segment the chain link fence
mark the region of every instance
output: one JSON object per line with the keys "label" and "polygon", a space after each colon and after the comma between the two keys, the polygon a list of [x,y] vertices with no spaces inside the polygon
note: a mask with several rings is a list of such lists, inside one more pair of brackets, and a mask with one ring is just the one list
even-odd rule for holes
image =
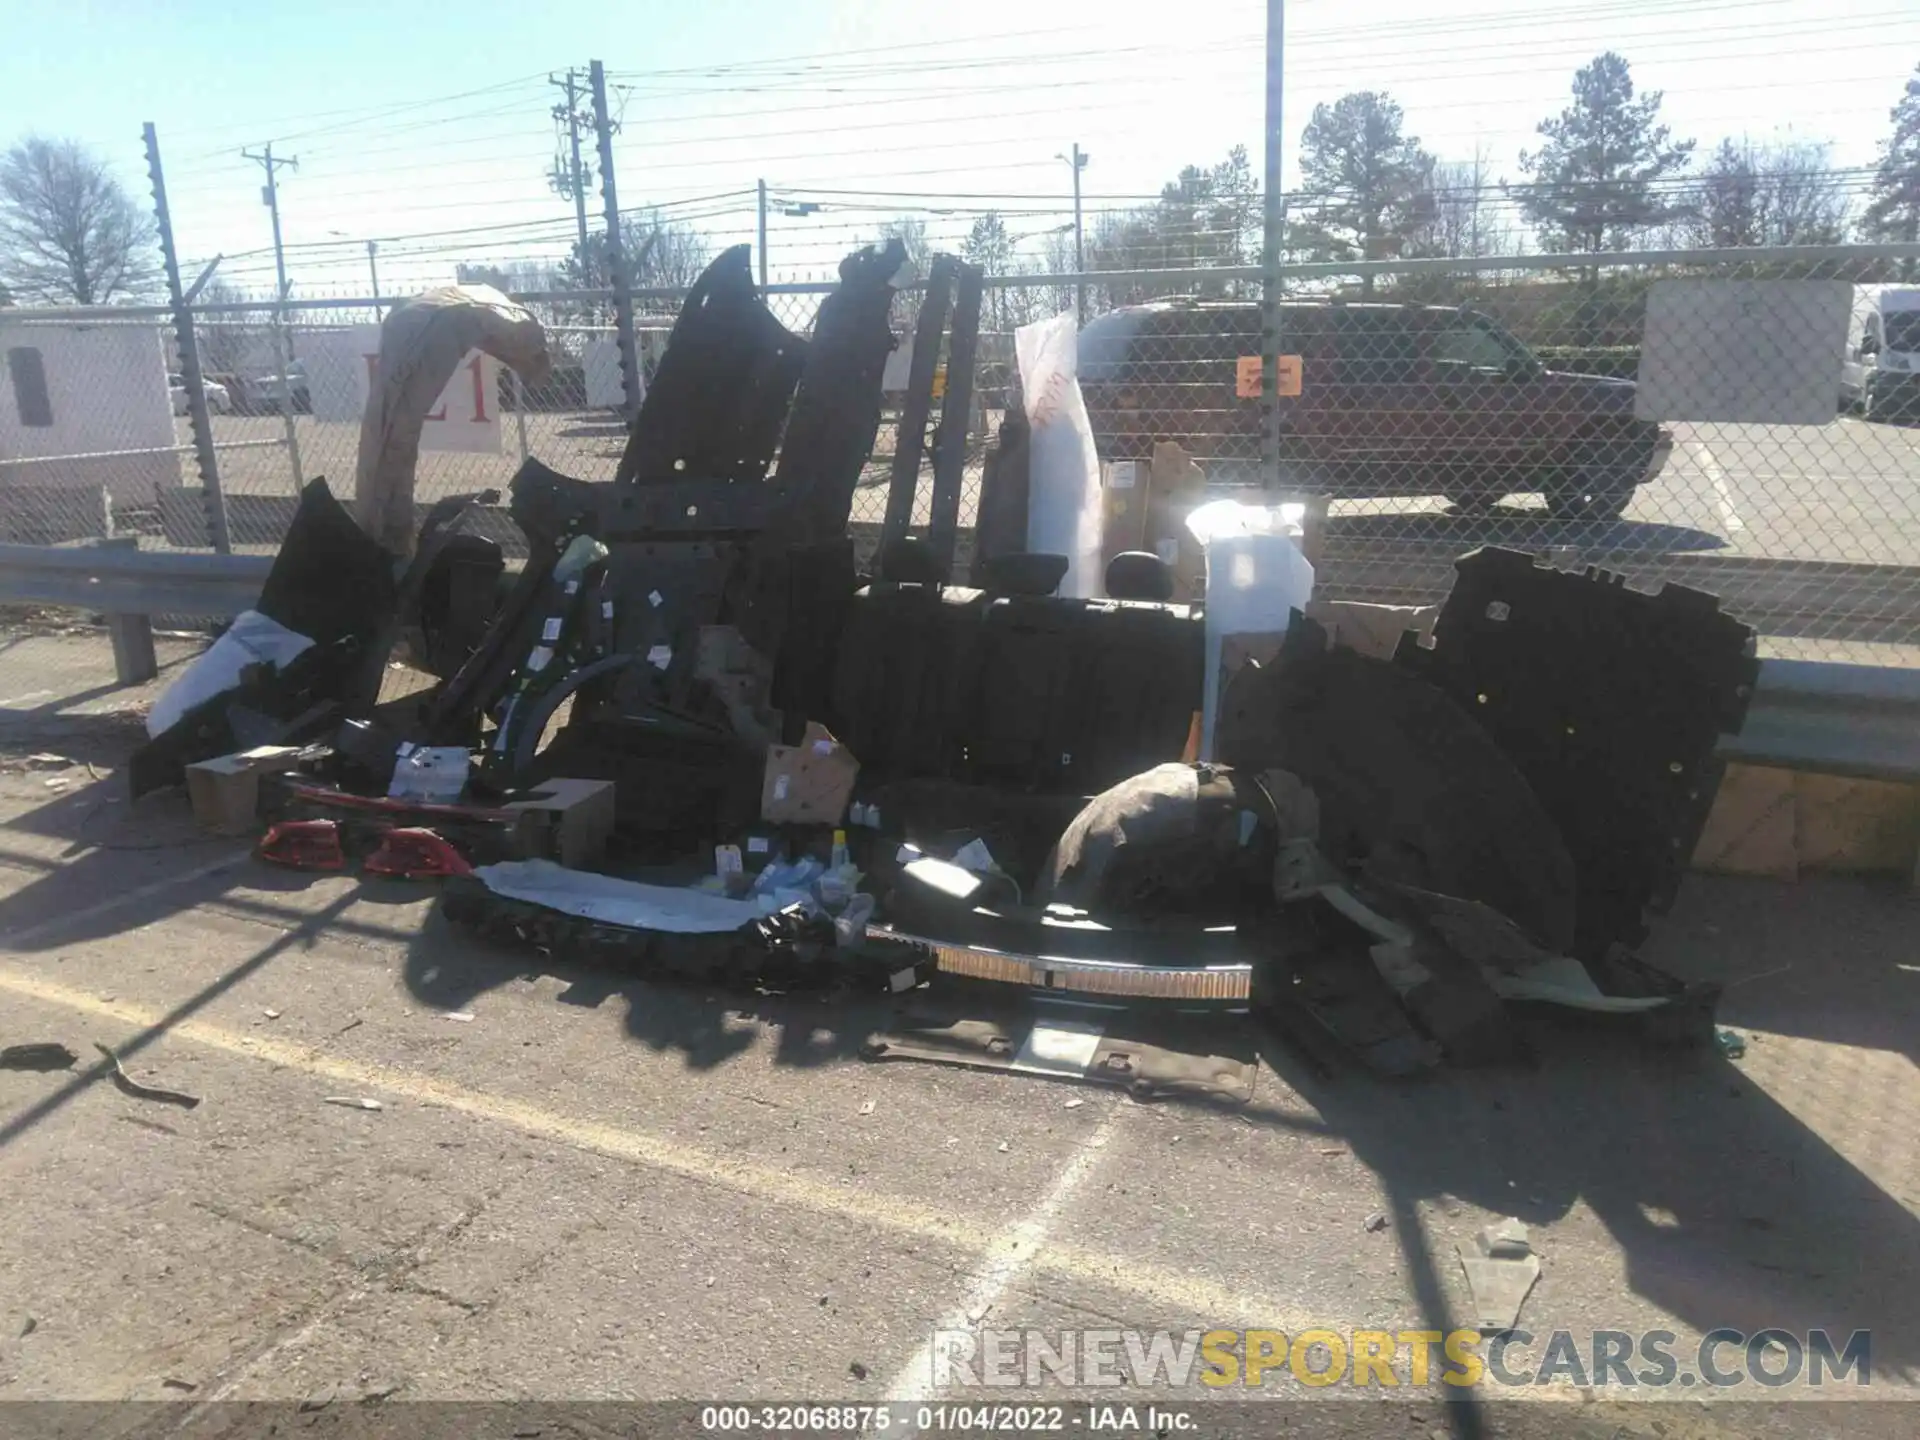
{"label": "chain link fence", "polygon": [[[1764,633],[1767,653],[1903,665],[1920,658],[1920,319],[1920,292],[1900,292],[1901,246],[1817,251],[1546,257],[1293,266],[1284,274],[1280,453],[1263,453],[1258,270],[1217,268],[990,279],[983,308],[960,525],[972,526],[985,445],[1018,395],[1013,329],[1086,301],[1079,376],[1101,461],[1151,463],[1173,445],[1199,465],[1211,493],[1265,489],[1329,497],[1319,548],[1321,594],[1412,605],[1442,598],[1458,554],[1490,543],[1707,589]],[[186,549],[208,547],[207,487],[196,460],[169,319],[145,309],[0,315],[9,385],[0,397],[0,523],[8,540],[50,544],[115,534]],[[318,475],[350,494],[369,362],[387,301],[353,296],[203,307],[193,317],[233,549],[269,552],[283,532],[300,484]],[[610,294],[584,291],[524,297],[548,328],[554,375],[539,388],[477,362],[448,388],[463,434],[428,433],[417,474],[418,501],[504,486],[526,455],[586,479],[610,477],[624,442],[623,394]],[[1701,287],[1699,282],[1825,281],[1851,311],[1843,348],[1834,350],[1832,325],[1753,298],[1808,289]],[[900,396],[889,392],[874,456],[854,500],[855,526],[876,526],[884,511]],[[644,376],[661,361],[682,293],[636,293],[635,343]],[[773,285],[767,303],[794,333],[807,335],[827,285]],[[1692,388],[1643,371],[1643,363],[1691,366]],[[906,349],[918,297],[905,291],[895,321]],[[931,473],[923,474],[916,521],[926,520]],[[1726,307],[1740,293],[1763,317]],[[1670,410],[1645,413],[1656,388]]]}

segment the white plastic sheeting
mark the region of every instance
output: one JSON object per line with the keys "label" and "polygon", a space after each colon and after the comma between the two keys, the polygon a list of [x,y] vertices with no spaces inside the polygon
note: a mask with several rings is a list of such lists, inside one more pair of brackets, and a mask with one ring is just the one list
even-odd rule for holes
{"label": "white plastic sheeting", "polygon": [[1028,550],[1065,555],[1070,563],[1058,591],[1063,596],[1094,598],[1103,594],[1102,537],[1102,501],[1099,463],[1091,426],[1077,379],[1077,325],[1070,313],[1019,328],[1015,333],[1015,346],[1027,416],[1031,430]]}
{"label": "white plastic sheeting", "polygon": [[1308,605],[1314,582],[1314,568],[1298,548],[1304,506],[1292,505],[1264,507],[1224,499],[1201,506],[1188,515],[1187,527],[1206,549],[1206,685],[1203,702],[1201,757],[1211,759],[1219,698],[1223,680],[1223,643],[1227,636],[1259,637],[1274,642],[1287,631],[1291,611]]}
{"label": "white plastic sheeting", "polygon": [[243,669],[263,662],[281,670],[314,643],[310,638],[291,630],[259,612],[248,610],[235,617],[230,627],[173,682],[152,707],[145,723],[149,737],[155,739],[173,726],[192,708],[239,685]]}
{"label": "white plastic sheeting", "polygon": [[706,934],[733,932],[781,908],[776,895],[737,900],[703,890],[646,884],[567,868],[545,859],[503,862],[478,868],[474,873],[493,893],[575,916],[614,925],[673,933]]}

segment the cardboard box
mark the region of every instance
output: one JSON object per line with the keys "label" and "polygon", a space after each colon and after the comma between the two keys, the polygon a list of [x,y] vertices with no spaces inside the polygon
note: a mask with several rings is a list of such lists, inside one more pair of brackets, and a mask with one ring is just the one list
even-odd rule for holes
{"label": "cardboard box", "polygon": [[587,870],[600,865],[615,822],[616,786],[608,780],[554,778],[540,783],[530,797],[509,803],[505,808],[515,816],[512,842],[517,857],[525,859],[551,859],[568,868]]}
{"label": "cardboard box", "polygon": [[279,774],[297,769],[302,748],[290,746],[263,746],[191,764],[186,767],[187,788],[193,815],[200,826],[220,834],[246,834],[256,827],[260,780],[262,774]]}
{"label": "cardboard box", "polygon": [[1149,470],[1145,536],[1142,547],[1160,555],[1174,570],[1174,600],[1192,602],[1204,592],[1205,550],[1184,523],[1188,514],[1205,500],[1205,475],[1178,443],[1163,441],[1156,444]]}
{"label": "cardboard box", "polygon": [[1118,554],[1145,549],[1150,488],[1148,466],[1138,461],[1115,461],[1104,465],[1102,494],[1103,504],[1102,559],[1104,568]]}
{"label": "cardboard box", "polygon": [[1326,629],[1331,643],[1377,658],[1391,659],[1405,630],[1417,631],[1423,641],[1431,635],[1440,606],[1389,606],[1350,601],[1315,601],[1308,602],[1304,613]]}
{"label": "cardboard box", "polygon": [[1732,763],[1726,769],[1691,860],[1692,868],[1715,873],[1764,876],[1791,881],[1799,874],[1793,771]]}
{"label": "cardboard box", "polygon": [[809,723],[799,746],[769,746],[763,778],[761,818],[771,824],[838,825],[844,817],[860,769],[856,758],[823,727],[816,722]]}
{"label": "cardboard box", "polygon": [[1788,881],[1810,873],[1871,874],[1913,874],[1920,849],[1920,787],[1894,782],[1849,778],[1736,763],[1728,765],[1692,860],[1693,868],[1721,874],[1759,875]]}

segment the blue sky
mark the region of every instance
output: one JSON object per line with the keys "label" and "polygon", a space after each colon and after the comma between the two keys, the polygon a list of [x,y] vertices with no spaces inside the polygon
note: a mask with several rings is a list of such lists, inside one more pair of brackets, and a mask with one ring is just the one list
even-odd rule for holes
{"label": "blue sky", "polygon": [[[1078,140],[1094,157],[1085,182],[1092,209],[1151,194],[1184,163],[1215,161],[1237,142],[1260,154],[1264,3],[1037,0],[1020,7],[882,5],[871,0],[720,0],[688,6],[472,1],[436,6],[183,0],[157,4],[5,1],[0,16],[0,144],[31,130],[86,140],[140,186],[140,123],[159,125],[183,253],[229,255],[223,274],[256,285],[270,263],[259,170],[237,152],[271,139],[301,167],[283,174],[283,217],[300,294],[364,291],[364,239],[379,237],[388,287],[449,277],[454,258],[539,258],[564,251],[573,211],[543,181],[556,142],[546,72],[603,59],[622,121],[615,159],[623,205],[662,202],[723,240],[750,237],[755,180],[823,206],[804,220],[776,217],[771,245],[778,279],[818,275],[892,213],[922,213],[936,240],[957,240],[979,208],[1011,211],[1010,229],[1035,244],[1065,216],[1070,172],[1055,156]],[[1910,0],[1467,0],[1442,9],[1418,0],[1295,0],[1289,7],[1287,138],[1291,149],[1314,104],[1355,88],[1386,89],[1405,106],[1409,130],[1443,158],[1485,157],[1489,179],[1512,178],[1537,121],[1563,104],[1573,69],[1609,46],[1628,56],[1640,87],[1665,89],[1669,123],[1708,149],[1724,135],[1830,141],[1835,167],[1868,165],[1904,78],[1920,58],[1920,8]]]}

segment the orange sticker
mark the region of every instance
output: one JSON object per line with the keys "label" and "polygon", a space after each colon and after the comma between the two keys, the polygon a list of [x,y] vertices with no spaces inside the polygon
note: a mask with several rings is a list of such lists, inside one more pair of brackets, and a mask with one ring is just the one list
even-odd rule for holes
{"label": "orange sticker", "polygon": [[[1239,398],[1261,398],[1262,365],[1261,356],[1239,356],[1236,369],[1236,393]],[[1301,394],[1302,380],[1302,357],[1298,355],[1283,355],[1278,357],[1278,394],[1284,397],[1296,397]]]}

